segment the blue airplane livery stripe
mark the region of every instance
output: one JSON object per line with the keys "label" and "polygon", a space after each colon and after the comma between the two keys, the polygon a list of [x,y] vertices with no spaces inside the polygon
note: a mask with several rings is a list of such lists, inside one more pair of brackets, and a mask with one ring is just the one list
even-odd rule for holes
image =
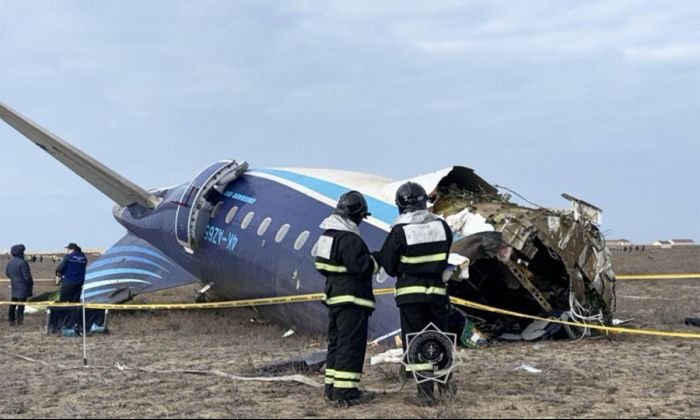
{"label": "blue airplane livery stripe", "polygon": [[[255,169],[255,171],[276,176],[295,183],[315,192],[325,196],[335,201],[339,199],[341,195],[349,191],[349,188],[321,179],[305,175],[277,169]],[[397,207],[388,203],[379,200],[373,197],[364,194],[373,217],[391,226],[398,215]]]}
{"label": "blue airplane livery stripe", "polygon": [[91,264],[90,268],[94,270],[94,269],[108,265],[117,263],[121,263],[136,262],[152,266],[164,271],[169,272],[169,270],[157,263],[146,258],[134,256],[117,256],[119,257],[103,258],[96,261]]}
{"label": "blue airplane livery stripe", "polygon": [[96,296],[113,292],[117,290],[117,288],[108,288],[110,289],[106,289],[84,293],[84,299],[86,300],[95,296]]}
{"label": "blue airplane livery stripe", "polygon": [[84,286],[84,290],[93,289],[98,289],[106,286],[121,285],[133,285],[135,284],[148,287],[152,284],[151,282],[139,279],[130,279],[132,278],[125,279],[121,278],[119,279],[111,279],[93,282],[88,283]]}
{"label": "blue airplane livery stripe", "polygon": [[95,280],[95,279],[107,276],[119,274],[136,274],[148,276],[155,277],[161,280],[164,278],[156,273],[149,271],[140,269],[124,268],[118,268],[116,269],[107,269],[89,273],[86,277],[86,281]]}
{"label": "blue airplane livery stripe", "polygon": [[140,253],[149,255],[155,257],[169,264],[173,263],[166,257],[159,253],[147,248],[133,245],[128,246],[115,246],[109,249],[104,255],[109,255],[119,253]]}

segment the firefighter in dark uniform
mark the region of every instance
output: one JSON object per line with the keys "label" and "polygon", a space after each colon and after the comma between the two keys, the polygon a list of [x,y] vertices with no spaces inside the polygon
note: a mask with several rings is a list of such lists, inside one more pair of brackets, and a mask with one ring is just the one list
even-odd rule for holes
{"label": "firefighter in dark uniform", "polygon": [[[453,239],[452,231],[445,221],[427,210],[428,197],[422,186],[411,181],[402,185],[397,191],[396,200],[400,213],[380,252],[380,263],[388,274],[397,278],[396,291],[396,300],[400,313],[404,351],[407,345],[406,335],[420,332],[432,323],[443,332],[448,332],[449,300],[443,278],[443,272],[448,268],[448,258]],[[438,401],[434,394],[433,382],[426,382],[418,385],[418,396],[410,398],[408,402],[419,405],[435,405]],[[440,394],[454,394],[455,390],[454,385],[448,381],[448,385],[439,385]],[[407,366],[407,371],[417,371],[425,366]]]}
{"label": "firefighter in dark uniform", "polygon": [[369,216],[368,207],[364,197],[358,191],[352,191],[341,196],[335,210],[320,226],[324,231],[314,248],[317,270],[327,278],[325,290],[325,302],[329,309],[328,348],[325,395],[328,400],[337,402],[340,406],[351,406],[368,403],[376,397],[373,393],[360,391],[359,386],[365,358],[369,318],[375,307],[375,300],[372,287],[372,277],[379,267],[360,235],[359,226],[363,219]]}

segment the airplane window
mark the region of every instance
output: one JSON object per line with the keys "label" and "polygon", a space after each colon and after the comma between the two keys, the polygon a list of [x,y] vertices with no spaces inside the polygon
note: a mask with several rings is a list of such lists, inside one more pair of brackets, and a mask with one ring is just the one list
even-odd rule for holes
{"label": "airplane window", "polygon": [[258,236],[262,236],[265,234],[269,227],[272,221],[272,219],[268,217],[264,219],[259,228],[257,232]]}
{"label": "airplane window", "polygon": [[226,221],[225,219],[226,224],[231,224],[236,215],[238,211],[238,207],[233,207],[229,212],[226,217]]}
{"label": "airplane window", "polygon": [[250,211],[245,217],[242,223],[241,227],[244,231],[249,226],[252,221],[254,217],[254,212]]}
{"label": "airplane window", "polygon": [[211,214],[211,218],[216,218],[217,216],[224,204],[223,202],[220,202],[216,204],[216,205],[213,209]]}
{"label": "airplane window", "polygon": [[286,236],[290,228],[290,224],[284,224],[279,230],[274,240],[278,243],[282,242]]}
{"label": "airplane window", "polygon": [[301,250],[304,246],[308,239],[310,235],[310,231],[303,231],[299,236],[296,241],[294,245],[294,249],[297,251]]}

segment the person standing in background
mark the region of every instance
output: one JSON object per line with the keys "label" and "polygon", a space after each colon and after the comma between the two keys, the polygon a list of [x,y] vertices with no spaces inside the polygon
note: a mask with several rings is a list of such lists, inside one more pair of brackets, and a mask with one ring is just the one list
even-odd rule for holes
{"label": "person standing in background", "polygon": [[[12,257],[6,268],[6,276],[10,279],[11,289],[11,300],[14,302],[26,302],[33,294],[33,279],[29,265],[25,259],[24,253],[26,249],[24,245],[16,245],[11,248],[11,253]],[[19,326],[23,324],[25,307],[24,305],[11,305],[9,308],[9,320],[10,326]]]}
{"label": "person standing in background", "polygon": [[61,284],[60,302],[69,302],[73,303],[80,302],[83,287],[85,279],[85,275],[88,262],[87,258],[78,245],[74,243],[70,243],[66,248],[69,254],[64,257],[56,270],[57,282]]}

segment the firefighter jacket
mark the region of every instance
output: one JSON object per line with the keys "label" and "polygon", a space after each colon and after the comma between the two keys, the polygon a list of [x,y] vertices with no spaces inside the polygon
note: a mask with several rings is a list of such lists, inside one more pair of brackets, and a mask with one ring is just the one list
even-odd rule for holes
{"label": "firefighter jacket", "polygon": [[448,258],[453,239],[452,231],[445,221],[425,210],[402,214],[396,221],[380,252],[380,264],[390,276],[397,278],[396,299],[398,306],[416,303],[448,303],[448,298],[446,288],[442,278],[443,273],[448,266]]}
{"label": "firefighter jacket", "polygon": [[316,269],[327,278],[325,290],[325,303],[330,308],[354,305],[373,311],[376,307],[372,287],[372,275],[378,271],[379,267],[377,262],[360,236],[359,228],[355,223],[338,215],[331,215],[319,226],[325,230],[314,247],[313,253],[316,257]]}

